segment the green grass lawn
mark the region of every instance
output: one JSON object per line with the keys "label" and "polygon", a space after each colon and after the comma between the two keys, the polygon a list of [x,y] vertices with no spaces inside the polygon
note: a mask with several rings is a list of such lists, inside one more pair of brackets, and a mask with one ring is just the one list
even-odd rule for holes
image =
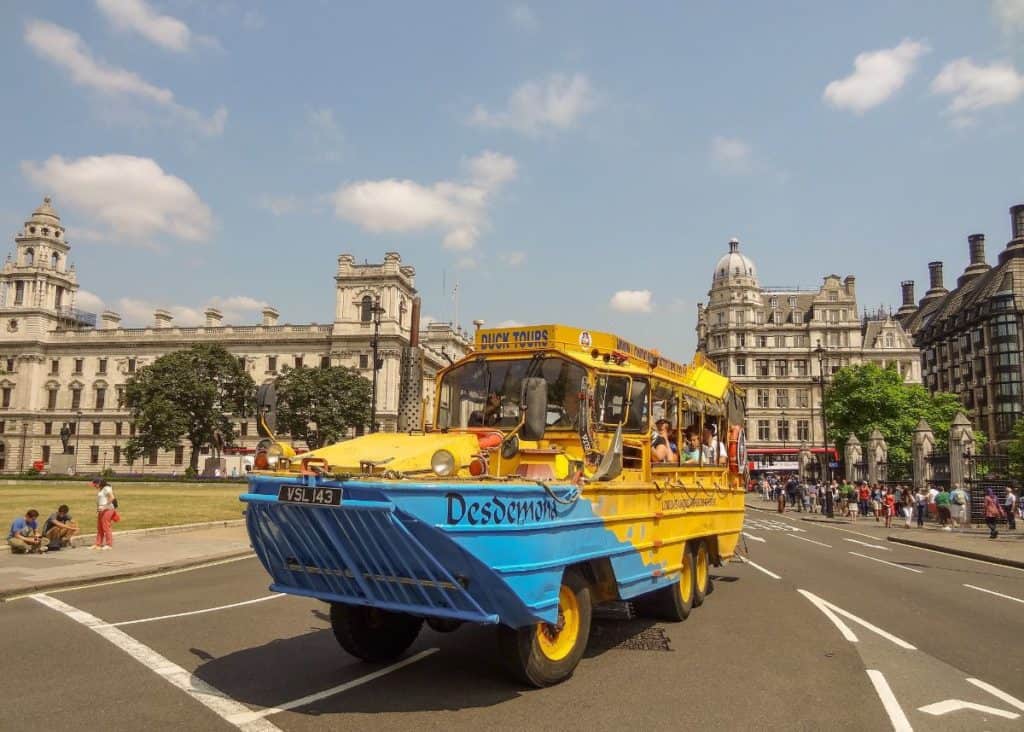
{"label": "green grass lawn", "polygon": [[[115,478],[111,484],[119,501],[122,520],[114,526],[116,531],[220,520],[241,519],[244,506],[237,497],[247,489],[244,484],[214,485],[188,483],[118,484]],[[34,508],[40,512],[40,529],[46,517],[62,504],[67,504],[82,533],[95,533],[95,491],[86,479],[80,483],[74,482],[47,483],[28,481],[11,485],[0,485],[0,525],[5,531],[13,519],[24,515],[28,509]]]}

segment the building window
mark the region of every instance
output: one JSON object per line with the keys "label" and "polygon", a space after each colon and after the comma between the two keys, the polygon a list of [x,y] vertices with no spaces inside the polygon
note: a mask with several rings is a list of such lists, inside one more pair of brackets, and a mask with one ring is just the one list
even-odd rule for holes
{"label": "building window", "polygon": [[95,420],[92,424],[92,435],[101,435],[101,422]]}
{"label": "building window", "polygon": [[106,389],[101,387],[96,389],[95,402],[95,406],[96,410],[100,410],[104,409],[105,405],[105,399]]}
{"label": "building window", "polygon": [[756,338],[756,344],[758,348],[768,348],[768,335],[757,335]]}
{"label": "building window", "polygon": [[808,362],[802,359],[794,361],[794,369],[797,376],[806,377],[808,374]]}
{"label": "building window", "polygon": [[156,448],[152,448],[148,453],[148,461],[149,465],[157,465],[158,459],[158,452]]}
{"label": "building window", "polygon": [[277,356],[268,356],[268,365],[267,370],[271,373],[276,373],[277,369]]}
{"label": "building window", "polygon": [[735,312],[735,320],[736,324],[741,325],[745,323],[745,311],[741,310]]}
{"label": "building window", "polygon": [[249,424],[247,420],[239,422],[239,430],[240,436],[244,437],[248,436],[248,432]]}
{"label": "building window", "polygon": [[783,335],[775,336],[775,346],[778,348],[783,348],[787,347],[787,336]]}
{"label": "building window", "polygon": [[776,407],[785,408],[789,406],[789,394],[788,389],[776,389]]}
{"label": "building window", "polygon": [[797,303],[797,299],[796,296],[789,296],[788,301],[789,306],[791,309],[796,308]]}
{"label": "building window", "polygon": [[184,447],[179,445],[174,447],[174,465],[182,465],[184,456]]}
{"label": "building window", "polygon": [[368,323],[372,321],[373,313],[373,299],[370,295],[366,295],[361,299],[360,316],[361,322]]}
{"label": "building window", "polygon": [[47,407],[50,411],[56,409],[58,391],[54,388],[49,388],[48,391],[48,396]]}
{"label": "building window", "polygon": [[303,356],[294,356],[294,368],[299,369],[303,368]]}
{"label": "building window", "polygon": [[331,365],[330,360],[330,356],[320,356],[320,369],[328,369]]}
{"label": "building window", "polygon": [[15,283],[15,294],[14,305],[18,306],[23,304],[24,300],[24,282],[19,281]]}
{"label": "building window", "polygon": [[246,357],[238,357],[237,361],[240,369],[245,371],[247,370]]}
{"label": "building window", "polygon": [[6,358],[6,371],[11,374],[15,373],[15,359],[11,358]]}
{"label": "building window", "polygon": [[90,448],[90,458],[89,460],[90,464],[99,464],[99,454],[100,448],[96,445],[91,445]]}
{"label": "building window", "polygon": [[6,429],[6,424],[5,420],[0,420],[0,434],[1,434],[5,433]]}
{"label": "building window", "polygon": [[60,363],[58,359],[52,359],[50,366],[50,375],[55,376],[59,375],[59,367]]}
{"label": "building window", "polygon": [[120,464],[121,460],[121,446],[115,445],[113,448],[113,464]]}
{"label": "building window", "polygon": [[766,441],[770,439],[770,421],[765,419],[766,420],[758,420],[758,439],[762,441]]}
{"label": "building window", "polygon": [[774,296],[770,297],[769,305],[770,309],[774,311],[778,308],[778,298]]}
{"label": "building window", "polygon": [[11,405],[11,401],[12,389],[9,387],[4,387],[0,393],[2,393],[2,408],[9,408]]}
{"label": "building window", "polygon": [[84,358],[75,358],[73,364],[74,362],[74,375],[81,375],[83,372],[84,362]]}
{"label": "building window", "polygon": [[757,389],[757,406],[760,408],[768,408],[770,405],[770,394],[769,389]]}
{"label": "building window", "polygon": [[794,310],[792,314],[792,319],[794,324],[802,324],[804,320],[804,316],[802,311]]}
{"label": "building window", "polygon": [[781,441],[786,442],[790,441],[789,420],[779,419],[781,420],[777,420],[777,438]]}
{"label": "building window", "polygon": [[783,377],[788,376],[788,360],[780,359],[775,361],[775,368],[776,376]]}
{"label": "building window", "polygon": [[115,423],[115,435],[120,437],[123,433],[123,423],[119,421]]}
{"label": "building window", "polygon": [[359,354],[359,369],[368,369],[368,354]]}
{"label": "building window", "polygon": [[53,423],[51,422],[43,422],[43,435],[52,435],[52,431]]}
{"label": "building window", "polygon": [[797,422],[796,435],[798,441],[805,442],[809,440],[809,421],[805,419],[799,419]]}
{"label": "building window", "polygon": [[50,459],[50,445],[42,445],[42,459],[44,463],[49,463]]}
{"label": "building window", "polygon": [[133,374],[136,372],[137,360],[136,358],[129,358],[127,364],[127,370],[129,374]]}
{"label": "building window", "polygon": [[736,367],[735,376],[747,376],[747,358],[737,358],[736,363]]}
{"label": "building window", "polygon": [[808,408],[810,400],[810,391],[807,389],[797,389],[796,392],[797,407],[804,408]]}
{"label": "building window", "polygon": [[746,347],[746,333],[736,333],[736,343],[738,347],[742,348]]}
{"label": "building window", "polygon": [[134,422],[129,423],[129,436],[131,437],[135,437],[136,435],[136,426]]}
{"label": "building window", "polygon": [[107,358],[99,358],[98,361],[97,374],[102,375],[107,375]]}
{"label": "building window", "polygon": [[759,325],[764,323],[764,312],[760,310],[755,312],[755,323]]}
{"label": "building window", "polygon": [[79,409],[81,406],[81,388],[76,388],[72,390],[72,396],[71,409]]}
{"label": "building window", "polygon": [[117,405],[118,409],[122,409],[125,404],[125,387],[120,385],[116,387]]}
{"label": "building window", "polygon": [[756,359],[755,364],[756,376],[769,376],[769,361],[766,359]]}

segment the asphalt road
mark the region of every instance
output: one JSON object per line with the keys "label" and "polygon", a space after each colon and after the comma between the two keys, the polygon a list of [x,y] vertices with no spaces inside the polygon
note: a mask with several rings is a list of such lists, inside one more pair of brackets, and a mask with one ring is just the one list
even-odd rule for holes
{"label": "asphalt road", "polygon": [[380,729],[493,729],[642,728],[920,730],[1024,729],[1024,572],[884,542],[843,527],[749,511],[747,525],[750,564],[731,563],[717,570],[716,592],[682,624],[665,624],[623,619],[612,612],[597,622],[588,652],[573,678],[554,689],[528,690],[512,683],[496,661],[492,628],[467,626],[447,635],[425,630],[400,666],[368,666],[344,654],[332,639],[324,603],[268,594],[265,574],[253,558],[171,575],[21,599],[0,606],[3,726],[19,714],[46,726],[66,718],[73,725],[118,730],[321,730],[347,726]]}

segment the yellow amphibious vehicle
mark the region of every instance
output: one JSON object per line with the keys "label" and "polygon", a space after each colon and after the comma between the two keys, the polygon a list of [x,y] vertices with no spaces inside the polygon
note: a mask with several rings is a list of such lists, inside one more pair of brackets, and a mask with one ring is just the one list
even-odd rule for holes
{"label": "yellow amphibious vehicle", "polygon": [[569,677],[586,648],[594,604],[628,599],[642,615],[680,622],[713,591],[709,568],[734,554],[743,521],[746,464],[742,394],[699,355],[693,364],[680,364],[609,334],[556,325],[478,330],[474,352],[439,374],[435,407],[422,431],[366,435],[297,456],[283,445],[273,449],[274,467],[253,476],[244,499],[251,540],[277,591],[320,598],[330,603],[333,630],[342,647],[360,658],[378,661],[398,656],[412,644],[424,621],[437,630],[452,630],[462,621],[497,625],[500,652],[518,678],[540,687]]}

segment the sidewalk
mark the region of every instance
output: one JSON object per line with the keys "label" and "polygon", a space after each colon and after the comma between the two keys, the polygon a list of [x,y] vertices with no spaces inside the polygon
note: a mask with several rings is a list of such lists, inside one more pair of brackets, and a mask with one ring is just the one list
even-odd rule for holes
{"label": "sidewalk", "polygon": [[78,585],[151,574],[246,555],[252,552],[244,525],[240,522],[219,522],[213,526],[194,526],[189,530],[147,530],[114,534],[114,548],[108,551],[94,551],[83,545],[54,552],[18,555],[7,552],[0,553],[0,602],[18,595]]}
{"label": "sidewalk", "polygon": [[[926,520],[924,528],[917,528],[916,522],[912,522],[912,528],[906,529],[903,518],[894,518],[890,529],[885,529],[884,520],[876,522],[872,516],[854,521],[835,512],[833,520],[820,513],[798,512],[787,508],[786,515],[793,518],[842,526],[847,529],[875,536],[880,541],[884,540],[1015,567],[1024,568],[1024,523],[1019,519],[1017,531],[1007,531],[1004,523],[999,530],[999,537],[994,540],[988,539],[988,530],[984,526],[944,531],[932,520]],[[747,508],[777,516],[776,503],[763,501],[759,494],[748,493],[746,499]]]}

